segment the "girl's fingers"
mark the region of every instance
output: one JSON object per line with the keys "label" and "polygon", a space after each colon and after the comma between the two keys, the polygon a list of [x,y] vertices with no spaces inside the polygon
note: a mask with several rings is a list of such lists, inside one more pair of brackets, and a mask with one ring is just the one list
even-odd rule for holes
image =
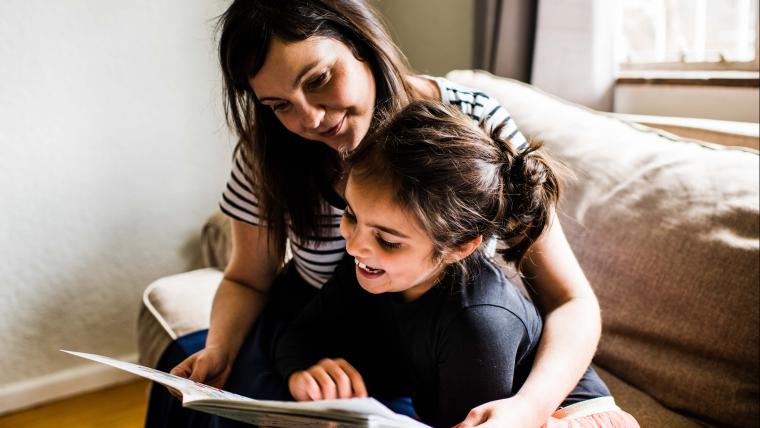
{"label": "girl's fingers", "polygon": [[323,399],[323,395],[322,395],[320,386],[316,380],[309,374],[307,372],[304,380],[305,386],[305,390],[308,398],[313,401],[319,400]]}
{"label": "girl's fingers", "polygon": [[319,385],[322,397],[317,399],[334,399],[337,397],[336,386],[332,378],[323,367],[319,365],[315,365],[308,369],[308,373],[314,378]]}
{"label": "girl's fingers", "polygon": [[323,399],[320,386],[311,374],[307,372],[301,372],[303,373],[300,380],[302,391],[305,396],[302,401],[305,400],[309,400],[314,401]]}
{"label": "girl's fingers", "polygon": [[312,401],[321,399],[321,394],[319,385],[313,377],[306,371],[300,371],[295,373],[289,378],[288,386],[291,394],[296,401]]}
{"label": "girl's fingers", "polygon": [[351,387],[353,391],[353,395],[349,394],[348,396],[342,398],[349,398],[353,396],[358,397],[367,397],[367,392],[365,384],[361,375],[350,363],[343,359],[334,360],[336,363],[348,377]]}
{"label": "girl's fingers", "polygon": [[324,359],[307,370],[293,375],[293,389],[292,393],[297,400],[317,400],[358,397],[367,397],[367,391],[363,379],[357,370],[344,359]]}
{"label": "girl's fingers", "polygon": [[[337,398],[352,398],[352,381],[345,370],[344,365],[338,363],[339,360],[325,359],[318,364],[329,374],[336,386]],[[346,365],[345,360],[344,359],[343,361]]]}

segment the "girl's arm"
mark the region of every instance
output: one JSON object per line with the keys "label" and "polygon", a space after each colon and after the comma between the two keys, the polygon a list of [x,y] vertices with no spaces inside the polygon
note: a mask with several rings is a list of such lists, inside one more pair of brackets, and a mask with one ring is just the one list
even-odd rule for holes
{"label": "girl's arm", "polygon": [[363,325],[361,314],[354,313],[359,303],[352,298],[352,287],[355,283],[354,263],[352,258],[344,258],[333,276],[304,308],[297,318],[286,329],[278,341],[274,353],[274,365],[281,377],[287,381],[289,390],[294,399],[299,401],[359,397],[366,397],[367,393],[363,377],[349,362],[342,358],[324,358],[333,355],[349,356],[350,352],[346,353],[345,346],[359,343],[356,331],[350,325]]}
{"label": "girl's arm", "polygon": [[514,397],[487,403],[473,409],[467,417],[458,427],[477,427],[486,428],[508,426],[538,427],[544,423],[576,385],[591,362],[601,333],[601,320],[598,302],[569,245],[555,213],[550,227],[544,235],[530,250],[526,258],[524,272],[535,292],[534,298],[542,313],[544,321],[544,330],[539,345],[534,365],[526,381]]}
{"label": "girl's arm", "polygon": [[233,363],[251,326],[257,318],[265,304],[268,293],[280,264],[275,258],[267,244],[267,231],[265,227],[254,226],[231,218],[232,246],[231,260],[225,270],[222,282],[216,292],[212,306],[210,325],[205,347],[185,360],[173,369],[171,373],[220,388],[225,384]]}
{"label": "girl's arm", "polygon": [[498,306],[483,304],[467,308],[461,312],[447,327],[437,351],[437,401],[435,414],[431,415],[429,410],[422,408],[417,409],[418,413],[426,422],[436,426],[451,426],[462,420],[472,407],[488,401],[511,396],[515,393],[513,387],[516,376],[525,375],[530,366],[529,358],[531,354],[532,342],[524,321],[508,310]]}

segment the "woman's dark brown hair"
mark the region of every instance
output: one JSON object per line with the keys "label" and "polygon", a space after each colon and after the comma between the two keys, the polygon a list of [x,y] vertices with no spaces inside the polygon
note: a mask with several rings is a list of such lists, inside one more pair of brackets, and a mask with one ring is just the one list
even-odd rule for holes
{"label": "woman's dark brown hair", "polygon": [[315,241],[326,232],[319,220],[327,208],[321,195],[328,194],[341,171],[338,153],[321,143],[304,139],[286,130],[270,109],[259,103],[248,82],[262,68],[273,37],[289,43],[315,36],[329,37],[343,42],[357,59],[368,62],[375,80],[376,90],[375,111],[397,111],[409,101],[411,92],[404,79],[410,72],[405,59],[392,41],[376,13],[363,0],[235,0],[220,18],[219,58],[224,80],[226,115],[239,140],[236,149],[242,156],[247,177],[254,185],[261,216],[268,228],[270,245],[280,259],[284,256],[288,216],[294,233],[305,241]]}
{"label": "woman's dark brown hair", "polygon": [[477,123],[453,107],[430,101],[414,101],[387,121],[346,159],[352,181],[391,188],[397,203],[414,214],[434,243],[435,258],[480,236],[486,239],[494,236],[506,242],[506,248],[499,251],[507,262],[515,262],[518,267],[527,251],[549,225],[560,191],[559,180],[549,160],[539,150],[540,144],[533,142],[520,152],[501,139],[503,129],[497,128],[489,134]]}

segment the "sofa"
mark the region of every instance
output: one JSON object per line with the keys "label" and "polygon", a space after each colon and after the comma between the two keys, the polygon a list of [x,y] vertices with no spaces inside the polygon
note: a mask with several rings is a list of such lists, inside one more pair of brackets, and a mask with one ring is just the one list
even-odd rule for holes
{"label": "sofa", "polygon": [[[692,125],[689,139],[569,103],[526,84],[477,71],[463,70],[449,73],[449,79],[484,91],[500,99],[526,136],[543,140],[545,150],[575,175],[566,182],[558,211],[567,237],[599,299],[602,311],[603,333],[593,365],[608,384],[620,406],[635,416],[643,427],[760,427],[759,334],[760,315],[760,267],[759,158],[757,149],[721,146],[726,133],[701,132]],[[215,213],[203,228],[201,252],[207,268],[159,279],[146,288],[138,322],[139,361],[153,367],[171,340],[208,327],[211,300],[230,252],[229,222],[222,214]],[[756,134],[748,145],[757,146]]]}

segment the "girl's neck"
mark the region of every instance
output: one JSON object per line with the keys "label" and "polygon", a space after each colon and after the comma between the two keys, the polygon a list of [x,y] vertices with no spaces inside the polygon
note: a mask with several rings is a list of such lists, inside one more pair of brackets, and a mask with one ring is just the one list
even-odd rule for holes
{"label": "girl's neck", "polygon": [[437,286],[444,280],[447,268],[445,264],[441,263],[440,268],[427,279],[421,283],[410,288],[400,292],[402,298],[405,303],[416,301],[427,293],[432,289]]}

